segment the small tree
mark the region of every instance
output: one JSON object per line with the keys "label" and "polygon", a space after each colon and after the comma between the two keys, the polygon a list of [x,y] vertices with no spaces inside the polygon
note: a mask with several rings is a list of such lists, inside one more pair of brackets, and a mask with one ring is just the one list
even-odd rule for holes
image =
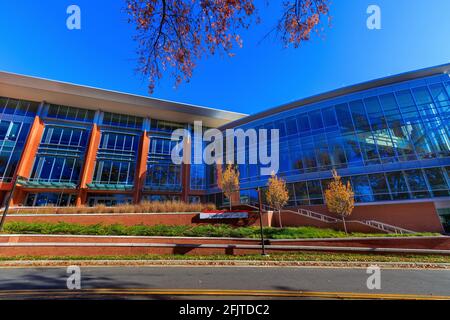
{"label": "small tree", "polygon": [[229,200],[230,204],[230,212],[232,209],[232,195],[236,192],[238,192],[240,187],[239,182],[239,171],[230,164],[228,164],[225,171],[220,170],[219,172],[218,185],[224,194]]}
{"label": "small tree", "polygon": [[351,215],[354,208],[354,193],[351,186],[349,182],[345,185],[342,181],[336,170],[333,169],[332,173],[334,180],[329,184],[328,188],[325,192],[325,197],[327,205],[329,211],[338,215],[342,218],[345,232],[347,233],[345,218]]}
{"label": "small tree", "polygon": [[289,193],[287,189],[285,181],[279,178],[273,172],[272,175],[268,182],[268,187],[266,193],[266,198],[269,205],[275,208],[278,212],[280,224],[280,227],[282,227],[281,216],[281,212],[282,208],[286,205],[289,199]]}

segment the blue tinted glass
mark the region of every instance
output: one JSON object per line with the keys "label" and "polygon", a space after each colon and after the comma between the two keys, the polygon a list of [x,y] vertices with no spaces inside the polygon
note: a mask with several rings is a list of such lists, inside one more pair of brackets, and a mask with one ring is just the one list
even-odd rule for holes
{"label": "blue tinted glass", "polygon": [[421,88],[416,88],[412,90],[418,104],[423,104],[432,103],[432,100],[427,88],[428,87],[419,87]]}
{"label": "blue tinted glass", "polygon": [[382,111],[381,106],[377,97],[373,97],[365,99],[364,100],[364,104],[365,102],[366,109],[369,114],[371,113],[376,114],[382,113]]}
{"label": "blue tinted glass", "polygon": [[355,123],[356,129],[365,130],[370,130],[370,127],[368,119],[366,113],[364,105],[361,99],[356,101],[353,101],[349,103],[350,109]]}
{"label": "blue tinted glass", "polygon": [[309,115],[311,127],[312,130],[318,129],[322,129],[323,128],[323,124],[321,112],[319,109],[318,111],[310,112]]}
{"label": "blue tinted glass", "polygon": [[6,114],[11,114],[11,115],[15,113],[16,108],[19,102],[18,100],[13,99],[9,99],[5,109],[4,112]]}
{"label": "blue tinted glass", "polygon": [[404,90],[402,91],[396,92],[397,100],[400,106],[410,106],[415,105],[415,103],[410,91],[408,90]]}
{"label": "blue tinted glass", "polygon": [[298,133],[296,118],[290,118],[286,120],[286,125],[287,135],[293,135]]}
{"label": "blue tinted glass", "polygon": [[430,90],[433,97],[436,101],[445,101],[449,99],[446,91],[443,85],[441,84],[430,85]]}
{"label": "blue tinted glass", "polygon": [[409,185],[412,191],[418,191],[427,190],[428,188],[425,179],[421,170],[408,170],[410,171],[405,171],[405,174],[407,178],[408,182]]}
{"label": "blue tinted glass", "polygon": [[0,114],[4,112],[3,111],[7,103],[8,99],[4,97],[0,97]]}
{"label": "blue tinted glass", "polygon": [[333,126],[337,125],[337,121],[334,108],[332,106],[331,108],[323,109],[322,112],[324,124],[326,126]]}
{"label": "blue tinted glass", "polygon": [[302,114],[297,117],[299,126],[300,132],[305,132],[310,131],[311,128],[310,127],[309,118],[307,114]]}
{"label": "blue tinted glass", "polygon": [[444,189],[445,190],[449,189],[446,179],[443,172],[441,168],[431,168],[427,169],[424,169],[427,178],[429,183],[432,190],[440,190]]}
{"label": "blue tinted glass", "polygon": [[404,176],[402,172],[389,172],[391,173],[386,173],[386,174],[389,184],[391,191],[393,194],[405,192],[408,192],[408,187]]}
{"label": "blue tinted glass", "polygon": [[351,177],[352,184],[356,197],[357,198],[359,202],[370,202],[374,201],[374,199],[372,193],[372,189],[370,186],[368,177],[365,175],[361,176],[355,176]]}
{"label": "blue tinted glass", "polygon": [[322,198],[322,194],[321,183],[319,180],[314,180],[316,181],[307,181],[307,186],[310,200],[311,199],[318,198]]}
{"label": "blue tinted glass", "polygon": [[279,130],[279,136],[282,137],[286,136],[286,131],[285,124],[283,120],[279,120],[275,122],[275,128]]}
{"label": "blue tinted glass", "polygon": [[341,128],[344,132],[354,131],[354,128],[351,115],[349,111],[348,106],[347,104],[341,104],[336,106],[336,112],[338,119],[339,124]]}

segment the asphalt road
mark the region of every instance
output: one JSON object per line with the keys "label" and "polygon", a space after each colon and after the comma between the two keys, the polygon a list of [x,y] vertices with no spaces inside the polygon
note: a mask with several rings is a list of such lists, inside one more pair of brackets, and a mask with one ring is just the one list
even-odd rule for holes
{"label": "asphalt road", "polygon": [[404,295],[445,296],[450,299],[450,270],[421,270],[381,269],[381,290],[369,290],[366,283],[369,276],[364,269],[267,267],[81,267],[81,291],[71,291],[67,289],[67,279],[70,275],[65,268],[0,268],[0,299],[40,298],[51,297],[100,298],[113,299],[120,298],[181,299],[202,297],[245,298],[265,298],[276,297],[305,298],[351,298],[348,293],[356,294],[355,298],[370,298],[367,294],[380,298],[400,297]]}

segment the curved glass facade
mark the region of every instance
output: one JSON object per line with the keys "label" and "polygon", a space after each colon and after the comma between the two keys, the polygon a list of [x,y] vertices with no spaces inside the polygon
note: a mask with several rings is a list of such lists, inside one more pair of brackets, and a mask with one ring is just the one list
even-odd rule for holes
{"label": "curved glass facade", "polygon": [[[323,204],[323,192],[331,177],[331,171],[334,167],[354,188],[358,202],[386,201],[445,197],[449,197],[450,175],[450,80],[448,75],[444,74],[394,84],[349,94],[273,114],[242,125],[234,129],[279,129],[280,139],[280,166],[279,173],[288,183],[291,195],[291,205],[306,205]],[[247,164],[239,166],[242,193],[247,197],[245,189],[266,186],[268,177],[259,175],[258,165]]]}

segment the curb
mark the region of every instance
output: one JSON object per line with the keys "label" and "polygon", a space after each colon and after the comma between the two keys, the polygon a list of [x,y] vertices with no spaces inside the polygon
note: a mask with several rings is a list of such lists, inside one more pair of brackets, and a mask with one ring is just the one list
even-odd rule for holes
{"label": "curb", "polygon": [[383,269],[419,269],[450,270],[450,263],[390,262],[356,262],[334,261],[262,261],[256,260],[252,261],[248,260],[12,260],[10,261],[0,261],[0,268],[11,268],[16,267],[20,268],[35,267],[65,267],[74,265],[90,267],[118,267],[122,266],[131,267],[294,267],[317,268],[367,268],[373,266],[377,266]]}
{"label": "curb", "polygon": [[[260,242],[261,240],[257,238],[210,237],[200,237],[178,236],[139,236],[117,235],[89,235],[51,234],[25,234],[0,234],[0,238],[3,237],[53,237],[92,238],[102,238],[147,239],[165,239],[208,240],[220,240],[247,241]],[[335,238],[307,238],[289,239],[291,238],[283,239],[264,239],[269,242],[308,242],[333,241],[340,242],[338,241],[373,240],[426,240],[435,239],[450,240],[450,236],[444,235],[438,236],[410,236],[402,237],[398,236],[388,237],[357,237]]]}
{"label": "curb", "polygon": [[[28,247],[32,248],[43,247],[94,247],[98,248],[103,247],[136,247],[159,248],[180,248],[203,249],[235,249],[260,250],[261,246],[259,245],[251,245],[203,244],[181,244],[159,243],[104,243],[64,242],[50,242],[14,243],[8,242],[6,243],[0,243],[0,247]],[[427,254],[450,255],[450,250],[418,249],[388,248],[354,247],[317,246],[276,245],[268,245],[265,249],[275,251],[314,251],[337,252],[389,253],[408,254]]]}

